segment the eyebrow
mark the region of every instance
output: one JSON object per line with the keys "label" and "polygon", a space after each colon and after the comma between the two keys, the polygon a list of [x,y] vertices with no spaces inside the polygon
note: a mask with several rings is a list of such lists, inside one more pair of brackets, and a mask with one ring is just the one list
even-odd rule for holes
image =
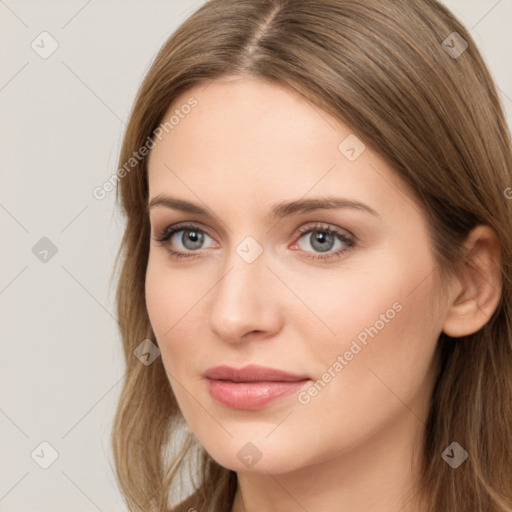
{"label": "eyebrow", "polygon": [[[272,206],[269,218],[272,220],[280,219],[291,215],[307,213],[318,210],[339,209],[353,209],[369,213],[376,217],[381,218],[379,214],[372,208],[364,203],[354,200],[336,197],[322,197],[318,198],[303,199],[288,201],[283,201]],[[159,206],[194,214],[209,218],[213,217],[210,212],[202,207],[187,201],[167,196],[157,195],[148,203],[147,208],[148,211],[153,208]]]}

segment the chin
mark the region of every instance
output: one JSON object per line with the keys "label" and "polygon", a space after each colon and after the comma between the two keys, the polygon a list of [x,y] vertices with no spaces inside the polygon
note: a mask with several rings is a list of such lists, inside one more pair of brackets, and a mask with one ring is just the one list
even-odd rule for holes
{"label": "chin", "polygon": [[212,451],[207,450],[209,454],[217,463],[226,468],[240,473],[267,474],[267,473],[276,474],[286,473],[297,469],[302,466],[301,461],[296,456],[296,450],[279,442],[279,449],[276,451],[273,446],[260,440],[255,442],[240,442],[234,441],[223,449],[217,444]]}

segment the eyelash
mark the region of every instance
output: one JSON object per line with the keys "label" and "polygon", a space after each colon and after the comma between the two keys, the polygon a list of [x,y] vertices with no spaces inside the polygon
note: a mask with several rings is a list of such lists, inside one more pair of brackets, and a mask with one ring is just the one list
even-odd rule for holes
{"label": "eyelash", "polygon": [[[326,261],[338,258],[350,248],[356,246],[356,240],[333,228],[321,224],[317,224],[312,226],[307,226],[300,229],[297,235],[299,239],[306,235],[317,231],[335,236],[347,246],[334,252],[325,253],[329,255],[305,256],[310,259]],[[189,254],[174,250],[170,248],[168,242],[175,233],[188,230],[198,231],[205,234],[208,234],[197,225],[189,223],[180,223],[180,224],[169,226],[163,229],[154,240],[160,245],[166,248],[172,258],[178,259],[195,257],[198,253],[190,251]]]}

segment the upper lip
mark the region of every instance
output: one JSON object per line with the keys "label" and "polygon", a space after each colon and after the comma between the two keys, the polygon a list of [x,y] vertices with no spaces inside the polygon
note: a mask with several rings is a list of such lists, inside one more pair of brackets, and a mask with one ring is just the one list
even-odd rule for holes
{"label": "upper lip", "polygon": [[289,373],[281,370],[251,364],[239,369],[224,365],[212,367],[205,371],[203,375],[206,378],[218,380],[228,380],[234,382],[247,382],[270,381],[302,381],[310,378],[305,375],[298,375]]}

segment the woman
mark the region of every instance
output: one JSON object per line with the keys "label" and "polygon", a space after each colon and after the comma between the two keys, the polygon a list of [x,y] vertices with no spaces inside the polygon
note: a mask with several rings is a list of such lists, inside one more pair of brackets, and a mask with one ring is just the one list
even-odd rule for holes
{"label": "woman", "polygon": [[510,137],[494,83],[468,31],[436,0],[210,0],[186,20],[162,47],[139,90],[121,149],[118,195],[127,223],[118,258],[121,268],[117,299],[127,372],[112,435],[117,476],[130,510],[221,511],[443,511],[499,512],[512,511],[512,338],[511,313],[512,211],[512,158]]}

